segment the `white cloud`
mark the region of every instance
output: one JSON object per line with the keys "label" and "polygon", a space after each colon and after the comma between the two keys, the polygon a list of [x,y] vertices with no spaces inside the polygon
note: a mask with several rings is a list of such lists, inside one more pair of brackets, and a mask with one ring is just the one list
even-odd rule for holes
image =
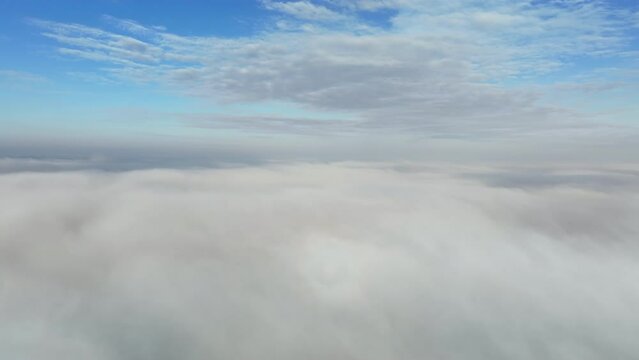
{"label": "white cloud", "polygon": [[368,11],[377,11],[381,9],[398,9],[405,6],[409,6],[415,3],[411,0],[326,0],[329,2],[336,5],[353,10]]}
{"label": "white cloud", "polygon": [[160,170],[119,173],[78,172],[1,175],[0,188],[0,353],[10,359],[178,359],[432,359],[577,359],[630,358],[639,351],[635,336],[639,328],[637,277],[639,273],[637,167],[563,169],[471,167],[444,167],[425,164],[381,165],[344,164],[300,165],[197,171]]}
{"label": "white cloud", "polygon": [[330,21],[342,20],[344,17],[340,14],[329,9],[324,6],[318,5],[306,0],[300,1],[284,1],[263,0],[263,4],[267,9],[281,12],[303,20]]}
{"label": "white cloud", "polygon": [[[382,128],[396,132],[414,132],[442,136],[460,131],[474,133],[498,133],[505,128],[524,132],[532,128],[563,128],[584,116],[580,109],[566,109],[542,103],[535,87],[517,87],[499,85],[507,79],[529,79],[568,66],[572,57],[593,56],[614,56],[624,48],[631,15],[608,7],[604,2],[539,2],[494,0],[487,2],[464,0],[424,2],[407,0],[403,1],[314,2],[308,1],[267,1],[264,6],[297,19],[303,18],[312,25],[297,27],[278,18],[280,25],[252,37],[232,38],[181,36],[156,27],[146,27],[130,20],[106,19],[119,30],[114,32],[73,24],[63,24],[40,20],[34,22],[46,30],[45,35],[59,41],[62,54],[94,60],[111,66],[105,72],[117,79],[159,83],[187,94],[217,101],[246,103],[276,101],[287,102],[315,110],[350,111],[371,129]],[[373,27],[358,19],[362,11],[374,11],[390,7],[398,11],[390,19],[392,26],[387,29]],[[328,19],[337,20],[327,25],[323,21]]]}
{"label": "white cloud", "polygon": [[[124,66],[134,66],[137,62],[144,63],[152,63],[164,60],[161,47],[142,41],[131,36],[127,36],[77,24],[65,24],[31,18],[30,23],[48,29],[43,35],[55,40],[65,46],[60,48],[60,52],[92,60],[101,61],[118,64]],[[122,28],[132,31],[130,27]]]}

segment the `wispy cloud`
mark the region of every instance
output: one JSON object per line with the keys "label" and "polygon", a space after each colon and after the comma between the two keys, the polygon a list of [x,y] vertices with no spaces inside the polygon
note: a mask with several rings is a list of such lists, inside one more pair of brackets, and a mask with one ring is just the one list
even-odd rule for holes
{"label": "wispy cloud", "polygon": [[[576,111],[541,104],[534,88],[505,86],[503,82],[515,79],[529,79],[568,66],[575,57],[613,57],[624,48],[628,35],[626,31],[633,20],[632,13],[607,6],[605,2],[562,1],[540,2],[495,0],[487,2],[464,0],[425,2],[419,1],[269,1],[262,2],[265,7],[298,22],[298,27],[282,29],[274,25],[254,37],[231,38],[184,36],[172,33],[160,27],[145,26],[134,21],[105,17],[106,22],[115,27],[114,31],[41,20],[31,21],[62,46],[57,50],[65,55],[96,61],[107,65],[106,73],[118,79],[159,83],[190,95],[212,99],[219,102],[241,102],[282,101],[317,110],[351,111],[372,128],[430,132],[480,129],[484,133],[505,128],[562,127],[568,113]],[[383,8],[395,9],[390,28],[375,28],[358,19],[366,13]],[[349,26],[339,26],[340,20]]]}
{"label": "wispy cloud", "polygon": [[341,14],[321,5],[315,4],[308,0],[284,2],[271,0],[263,0],[262,3],[265,8],[286,14],[302,20],[321,21],[336,21],[344,19],[344,15]]}
{"label": "wispy cloud", "polygon": [[243,130],[249,133],[292,134],[307,135],[343,135],[350,134],[362,131],[362,125],[356,121],[346,120],[335,120],[302,118],[269,116],[244,116],[200,114],[178,114],[177,117],[185,124],[192,127],[208,129],[234,129]]}
{"label": "wispy cloud", "polygon": [[50,80],[46,77],[35,73],[11,69],[0,69],[0,85],[6,89],[19,90],[32,90],[48,84]]}
{"label": "wispy cloud", "polygon": [[28,83],[30,84],[46,82],[47,81],[46,77],[36,74],[28,72],[16,70],[0,69],[0,81],[9,81],[15,83]]}

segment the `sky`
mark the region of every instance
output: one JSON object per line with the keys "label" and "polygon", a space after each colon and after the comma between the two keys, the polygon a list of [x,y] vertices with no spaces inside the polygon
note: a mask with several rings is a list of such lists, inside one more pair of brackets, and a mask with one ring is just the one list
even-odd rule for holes
{"label": "sky", "polygon": [[586,360],[639,358],[639,221],[639,3],[633,0],[154,0],[0,0],[0,360],[210,360],[327,360]]}
{"label": "sky", "polygon": [[5,157],[73,156],[114,158],[118,149],[127,148],[131,158],[143,159],[162,151],[187,151],[192,159],[220,153],[240,161],[305,159],[378,160],[425,158],[432,160],[476,159],[499,161],[505,152],[520,160],[578,159],[589,148],[601,160],[632,161],[637,131],[637,51],[639,47],[639,5],[632,1],[613,0],[483,1],[464,0],[444,1],[405,0],[201,1],[22,1],[2,0],[0,19],[0,123]]}

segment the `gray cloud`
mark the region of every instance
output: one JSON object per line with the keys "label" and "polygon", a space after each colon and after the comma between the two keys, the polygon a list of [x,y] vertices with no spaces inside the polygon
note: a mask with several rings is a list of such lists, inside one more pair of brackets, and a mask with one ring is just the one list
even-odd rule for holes
{"label": "gray cloud", "polygon": [[49,159],[27,158],[13,158],[7,157],[5,158],[0,158],[0,174],[7,173],[23,172],[24,171],[60,171],[82,169],[90,162],[74,159]]}
{"label": "gray cloud", "polygon": [[[488,186],[462,173],[502,173],[505,182],[518,170],[478,166],[396,165],[347,164],[270,166],[212,170],[155,170],[114,173],[74,172],[0,175],[0,354],[11,359],[238,359],[573,359],[633,359],[639,352],[635,336],[639,329],[637,276],[639,272],[637,243],[639,203],[635,187],[596,186],[559,176],[544,187]],[[638,168],[628,165],[571,170],[605,177],[636,176]],[[552,172],[541,169],[545,177],[553,178]]]}
{"label": "gray cloud", "polygon": [[200,114],[180,114],[179,116],[186,125],[198,128],[209,129],[239,129],[247,132],[262,133],[307,135],[346,134],[361,131],[361,124],[359,127],[357,121],[345,120],[334,120],[265,116],[235,116]]}
{"label": "gray cloud", "polygon": [[593,190],[611,191],[615,190],[626,191],[635,191],[639,190],[639,174],[635,172],[611,171],[595,171],[591,170],[583,171],[534,168],[505,169],[501,171],[491,172],[483,172],[466,174],[468,178],[480,180],[488,185],[500,187],[533,189],[538,188],[550,188],[560,186],[585,188]]}

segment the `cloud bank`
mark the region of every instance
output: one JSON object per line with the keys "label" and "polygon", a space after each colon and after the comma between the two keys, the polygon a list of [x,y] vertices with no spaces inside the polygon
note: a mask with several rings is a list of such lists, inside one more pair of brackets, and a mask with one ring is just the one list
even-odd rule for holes
{"label": "cloud bank", "polygon": [[639,168],[630,166],[560,169],[342,163],[344,164],[267,166],[211,170],[152,170],[112,173],[85,171],[46,173],[23,172],[0,175],[0,351],[10,359],[262,359],[632,359],[638,354],[639,252],[636,241],[639,230]]}

